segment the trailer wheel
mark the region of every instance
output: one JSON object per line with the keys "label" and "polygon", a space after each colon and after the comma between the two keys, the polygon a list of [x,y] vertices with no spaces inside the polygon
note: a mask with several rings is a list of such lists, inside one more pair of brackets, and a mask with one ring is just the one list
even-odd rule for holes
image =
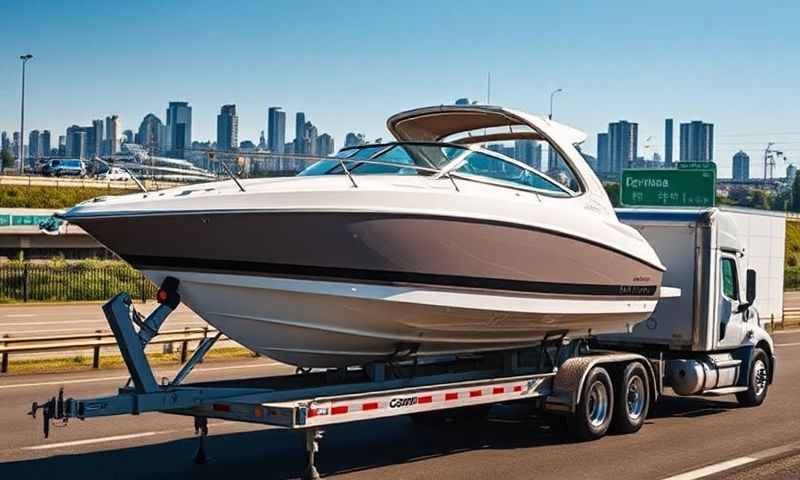
{"label": "trailer wheel", "polygon": [[761,348],[755,348],[751,359],[750,372],[750,376],[748,384],[748,390],[736,394],[737,401],[743,406],[748,407],[752,407],[761,405],[766,397],[769,385],[769,364],[766,353]]}
{"label": "trailer wheel", "polygon": [[607,370],[602,367],[595,367],[587,374],[581,393],[581,399],[574,413],[568,417],[569,432],[579,441],[587,441],[597,439],[607,434],[612,418],[614,401],[613,386]]}
{"label": "trailer wheel", "polygon": [[611,428],[615,433],[627,434],[636,432],[641,428],[648,413],[650,401],[650,394],[649,377],[647,372],[640,362],[632,362],[626,366],[616,386],[617,397],[614,406],[613,419]]}

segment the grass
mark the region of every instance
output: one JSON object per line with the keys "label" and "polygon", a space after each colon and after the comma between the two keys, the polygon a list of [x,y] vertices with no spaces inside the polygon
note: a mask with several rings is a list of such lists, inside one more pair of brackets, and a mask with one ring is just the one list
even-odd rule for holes
{"label": "grass", "polygon": [[[27,359],[15,360],[10,356],[8,373],[3,375],[17,375],[43,373],[59,373],[92,370],[92,355],[80,355],[73,357],[42,359]],[[211,350],[205,357],[204,362],[211,362],[245,358],[253,358],[254,354],[250,350],[240,347],[225,347]],[[172,353],[152,353],[146,354],[152,366],[161,366],[180,365],[180,351]],[[101,355],[100,362],[100,368],[125,368],[124,362],[121,355]]]}
{"label": "grass", "polygon": [[81,187],[26,186],[22,185],[0,185],[0,208],[29,208],[58,209],[70,207],[85,200],[101,196],[126,194],[135,192],[134,190],[115,188]]}

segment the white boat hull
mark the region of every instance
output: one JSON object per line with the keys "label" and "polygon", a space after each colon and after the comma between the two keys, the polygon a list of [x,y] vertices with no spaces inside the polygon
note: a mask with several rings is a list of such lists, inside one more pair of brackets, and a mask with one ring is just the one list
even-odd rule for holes
{"label": "white boat hull", "polygon": [[655,299],[597,299],[565,296],[561,298],[476,291],[427,289],[414,286],[395,286],[210,273],[150,270],[144,272],[158,285],[167,275],[179,278],[182,301],[204,319],[234,340],[256,352],[285,363],[306,367],[333,367],[362,364],[396,355],[428,355],[496,350],[537,344],[545,333],[564,329],[578,335],[618,332],[646,318],[655,307]]}

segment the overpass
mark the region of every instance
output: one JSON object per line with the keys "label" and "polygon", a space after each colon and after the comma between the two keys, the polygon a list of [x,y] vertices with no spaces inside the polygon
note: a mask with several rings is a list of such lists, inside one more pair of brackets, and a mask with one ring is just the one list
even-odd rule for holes
{"label": "overpass", "polygon": [[40,232],[38,227],[38,223],[52,215],[57,211],[46,209],[36,209],[0,208],[0,257],[5,257],[10,259],[19,258],[20,252],[25,259],[46,259],[58,255],[62,255],[68,258],[106,257],[111,256],[110,252],[80,228],[74,225],[67,224],[60,235],[46,235]]}

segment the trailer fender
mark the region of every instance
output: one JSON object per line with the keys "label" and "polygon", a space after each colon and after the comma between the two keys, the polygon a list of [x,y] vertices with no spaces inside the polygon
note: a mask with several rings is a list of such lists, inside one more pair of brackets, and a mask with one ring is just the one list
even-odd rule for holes
{"label": "trailer fender", "polygon": [[656,376],[651,362],[643,356],[635,353],[613,352],[596,352],[590,355],[576,357],[566,360],[559,368],[553,380],[551,393],[545,400],[545,409],[554,412],[574,413],[576,407],[581,400],[580,396],[588,373],[596,366],[602,366],[608,369],[613,379],[617,370],[622,371],[625,365],[634,361],[640,362],[645,368],[649,376],[650,391],[652,402],[656,401],[658,394]]}

